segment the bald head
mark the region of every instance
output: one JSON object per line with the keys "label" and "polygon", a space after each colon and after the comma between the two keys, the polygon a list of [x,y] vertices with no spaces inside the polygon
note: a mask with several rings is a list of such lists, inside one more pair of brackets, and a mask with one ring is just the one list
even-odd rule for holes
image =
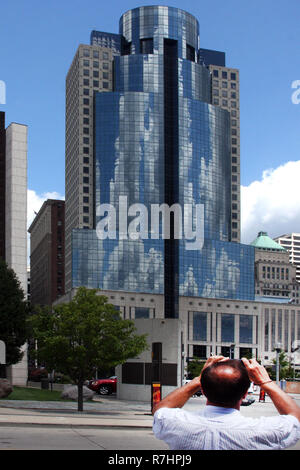
{"label": "bald head", "polygon": [[250,382],[247,371],[241,360],[227,360],[225,361],[217,362],[205,368],[201,375],[201,386],[203,394],[205,395],[209,402],[214,403],[212,404],[228,407],[235,407],[238,402],[244,397],[250,385]]}

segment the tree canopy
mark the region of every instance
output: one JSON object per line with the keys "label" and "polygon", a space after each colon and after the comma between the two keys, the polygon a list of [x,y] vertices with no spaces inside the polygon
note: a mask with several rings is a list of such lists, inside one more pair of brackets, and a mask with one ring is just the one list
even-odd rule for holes
{"label": "tree canopy", "polygon": [[[31,316],[29,321],[33,338],[37,339],[37,354],[38,360],[44,363],[49,370],[56,370],[69,376],[78,386],[79,396],[82,390],[82,386],[85,380],[91,379],[96,369],[105,370],[125,362],[130,358],[134,358],[147,347],[146,335],[136,335],[134,323],[130,320],[124,320],[114,306],[108,303],[106,297],[98,294],[97,290],[80,287],[74,297],[70,302],[57,305],[51,310],[40,309]],[[79,397],[78,410],[83,409]]]}
{"label": "tree canopy", "polygon": [[27,337],[26,330],[26,320],[28,313],[28,305],[23,291],[20,286],[20,283],[14,271],[7,266],[6,262],[0,259],[0,339],[5,342],[6,348],[6,365],[16,364],[22,359],[23,353],[21,348],[26,342]]}

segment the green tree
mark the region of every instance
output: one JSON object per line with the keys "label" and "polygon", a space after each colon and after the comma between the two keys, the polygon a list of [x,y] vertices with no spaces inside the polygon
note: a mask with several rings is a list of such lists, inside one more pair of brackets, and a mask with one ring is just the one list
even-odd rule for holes
{"label": "green tree", "polygon": [[69,376],[78,386],[78,411],[83,411],[83,387],[84,381],[91,378],[97,369],[107,369],[123,363],[130,358],[134,358],[147,347],[146,335],[137,335],[134,323],[130,320],[123,320],[114,306],[108,303],[105,296],[97,295],[97,290],[92,290],[80,287],[74,298],[68,303],[58,305],[54,307],[52,312],[40,308],[29,320],[33,338],[37,339],[37,358],[44,363],[49,370],[56,370]]}
{"label": "green tree", "polygon": [[203,368],[206,361],[200,360],[196,357],[194,358],[188,362],[187,369],[187,373],[189,378],[190,377],[194,378],[199,376]]}
{"label": "green tree", "polygon": [[[279,380],[293,377],[295,373],[295,377],[297,377],[298,373],[297,375],[294,370],[290,363],[286,354],[283,350],[279,354]],[[276,380],[276,372],[272,372],[272,378]],[[276,365],[277,361],[276,359],[273,359],[273,364]]]}
{"label": "green tree", "polygon": [[27,302],[25,299],[24,293],[14,271],[8,267],[6,263],[0,258],[0,339],[6,344],[6,364],[7,366],[19,363],[23,356],[22,347],[26,342],[27,337],[26,330],[26,321],[29,311]]}

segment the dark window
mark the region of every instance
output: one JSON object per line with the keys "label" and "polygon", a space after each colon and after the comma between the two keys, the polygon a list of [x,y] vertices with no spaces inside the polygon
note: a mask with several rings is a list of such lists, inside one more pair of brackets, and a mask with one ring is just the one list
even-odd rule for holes
{"label": "dark window", "polygon": [[200,359],[205,359],[207,358],[207,354],[206,347],[205,345],[193,345],[193,357],[196,357]]}
{"label": "dark window", "polygon": [[130,55],[131,51],[131,42],[127,42],[123,37],[122,44],[122,55]]}
{"label": "dark window", "polygon": [[186,59],[191,61],[195,62],[195,48],[187,44],[186,47]]}
{"label": "dark window", "polygon": [[126,363],[122,365],[122,383],[133,384],[143,384],[144,382],[144,373],[143,375],[144,364],[142,363],[132,362],[130,363]]}
{"label": "dark window", "polygon": [[143,318],[149,318],[150,316],[150,312],[149,308],[141,307],[135,307],[135,317],[136,319]]}
{"label": "dark window", "polygon": [[140,50],[141,54],[153,54],[153,38],[147,38],[145,39],[141,39],[140,42]]}

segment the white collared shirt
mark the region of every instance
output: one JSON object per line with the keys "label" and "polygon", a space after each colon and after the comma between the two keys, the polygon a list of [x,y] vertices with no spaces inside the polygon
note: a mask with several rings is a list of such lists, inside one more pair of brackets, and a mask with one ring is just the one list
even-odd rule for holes
{"label": "white collared shirt", "polygon": [[297,418],[291,415],[281,415],[269,417],[253,418],[244,417],[237,409],[218,407],[208,405],[195,413],[178,408],[161,408],[154,414],[153,431],[157,438],[167,443],[172,450],[280,450],[295,445],[300,438],[300,423]]}

